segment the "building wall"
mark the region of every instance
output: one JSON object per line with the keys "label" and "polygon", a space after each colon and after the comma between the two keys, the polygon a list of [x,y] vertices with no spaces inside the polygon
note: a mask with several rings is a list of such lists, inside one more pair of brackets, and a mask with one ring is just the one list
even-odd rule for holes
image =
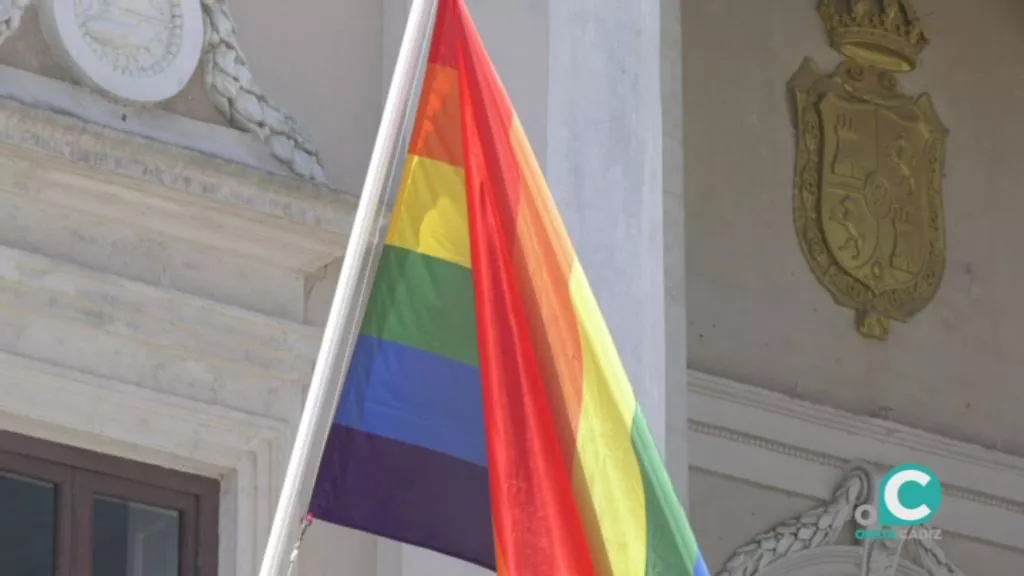
{"label": "building wall", "polygon": [[1024,62],[1018,57],[1024,47],[1024,5],[1014,0],[919,0],[915,3],[933,43],[924,52],[918,70],[900,78],[909,93],[930,92],[941,119],[950,129],[944,188],[948,259],[942,285],[933,302],[908,324],[894,323],[889,342],[881,343],[863,338],[855,331],[852,311],[837,307],[812,275],[800,251],[793,225],[792,202],[796,144],[785,84],[807,55],[829,72],[840,59],[830,48],[813,0],[723,3],[712,0],[683,0],[683,16],[689,338],[690,367],[859,413],[879,416],[1017,454],[1024,454],[1024,421],[1018,417],[1024,394],[1022,385],[1024,314],[1018,295],[1024,276],[1024,262],[1014,252],[1024,238],[1018,219],[1024,211],[1024,197],[1017,193],[1024,171],[1018,159],[1024,143]]}
{"label": "building wall", "polygon": [[[1024,165],[1017,161],[1024,142],[1024,65],[1018,56],[1024,48],[1024,6],[1013,0],[918,0],[915,4],[932,41],[915,72],[900,76],[905,92],[929,92],[950,133],[944,187],[948,258],[943,283],[933,302],[908,324],[894,323],[888,343],[864,339],[855,329],[852,311],[836,306],[811,273],[798,246],[792,217],[796,138],[786,83],[806,56],[828,73],[841,59],[830,47],[813,0],[729,2],[682,0],[686,218],[686,281],[689,367],[859,414],[887,419],[1015,454],[1024,454],[1024,423],[1019,417],[1022,402],[1024,310],[1017,295],[1024,278],[1024,261],[1013,254],[1024,234],[1016,222],[1024,211],[1024,198],[1016,192],[1024,176]],[[690,500],[694,524],[713,569],[748,538],[808,506],[805,499],[692,470]],[[967,574],[1009,574],[1019,572],[1021,552],[953,533],[942,545]]]}
{"label": "building wall", "polygon": [[[811,275],[799,251],[791,219],[795,140],[784,85],[806,55],[828,70],[837,62],[814,10],[815,0],[747,1],[682,0],[679,6],[662,7],[668,440],[666,457],[675,478],[690,473],[690,515],[713,570],[751,536],[828,498],[835,462],[809,467],[786,460],[797,447],[808,460],[842,451],[820,438],[812,416],[753,426],[739,411],[764,402],[755,390],[768,389],[817,403],[805,412],[834,418],[829,405],[849,412],[839,420],[881,429],[886,424],[854,419],[858,415],[875,415],[947,436],[1024,455],[1024,426],[1016,416],[1024,396],[1019,389],[1024,312],[1014,299],[1024,268],[1011,250],[1023,239],[1014,223],[1024,204],[1014,188],[1024,169],[1015,159],[1024,147],[1024,117],[1009,112],[1024,105],[1024,66],[1016,58],[1024,44],[1021,5],[1014,0],[917,0],[932,42],[918,71],[903,78],[908,92],[929,91],[951,132],[945,188],[949,259],[943,285],[933,304],[910,323],[894,325],[889,343],[868,342],[855,332],[850,311],[836,307]],[[138,251],[118,240],[124,217],[76,215],[80,204],[61,205],[57,221],[48,208],[26,208],[20,192],[0,197],[41,222],[59,222],[52,234],[9,228],[0,244],[140,283],[271,316],[296,335],[324,322],[347,212],[325,196],[335,194],[198,159],[140,147],[132,153],[175,174],[202,164],[201,177],[231,172],[222,194],[199,207],[180,197],[181,204],[248,222],[270,218],[283,236],[317,238],[317,257],[296,268],[265,256],[236,252],[251,236],[197,242],[183,230],[172,233],[145,223]],[[331,184],[348,192],[359,191],[406,15],[401,2],[303,0],[289,3],[231,3],[245,49],[259,84],[297,118],[321,149]],[[251,452],[248,437],[220,459],[189,454],[188,443],[136,445],[126,431],[85,422],[89,446],[221,478],[239,509],[225,511],[263,539],[282,470],[287,435],[273,426],[294,427],[312,348],[295,368],[273,370],[280,402],[260,413],[275,425],[230,413],[257,432],[263,425],[284,434],[270,457]],[[541,162],[545,161],[548,129],[547,0],[498,3],[470,0],[470,5]],[[978,490],[995,503],[958,515],[944,548],[968,574],[1013,574],[1024,543],[986,535],[962,518],[991,514],[990,526],[1021,527],[1020,461],[986,453],[956,469],[957,487]],[[251,407],[234,379],[220,379],[199,394],[189,374],[166,378],[155,360],[119,374],[55,346],[41,336],[30,342],[20,333],[0,343],[0,351],[89,372],[188,401],[233,410]],[[302,574],[316,574],[341,564],[356,574],[398,575],[388,544],[352,531],[317,524],[303,547]],[[0,62],[65,82],[71,80],[50,58],[30,12],[20,33],[0,47]],[[892,465],[931,451],[903,450],[899,430],[884,438],[872,436],[838,459],[864,458]],[[160,107],[172,117],[224,125],[203,94],[198,74],[184,93]],[[755,392],[719,405],[732,383],[708,385],[686,411],[688,368],[740,382]],[[102,181],[111,167],[85,153],[73,158]],[[96,347],[114,355],[122,334],[97,339]],[[77,441],[64,423],[43,430],[53,438]],[[298,211],[263,214],[282,197]],[[225,354],[238,354],[249,345],[228,338]],[[230,199],[238,188],[253,196],[249,207]],[[281,223],[298,213],[309,215],[298,227]],[[65,326],[48,325],[33,334],[52,336]],[[90,227],[98,231],[76,245],[74,240]],[[229,531],[226,548],[245,538]],[[262,472],[245,472],[234,458]],[[199,184],[180,192],[201,195]],[[939,442],[930,436],[914,446]],[[131,178],[155,177],[142,170]],[[273,189],[270,203],[259,195]]]}

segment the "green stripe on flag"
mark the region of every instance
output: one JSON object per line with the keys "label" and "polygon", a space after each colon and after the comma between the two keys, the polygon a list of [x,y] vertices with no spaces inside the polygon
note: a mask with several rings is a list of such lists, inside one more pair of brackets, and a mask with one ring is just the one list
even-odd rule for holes
{"label": "green stripe on flag", "polygon": [[672,483],[638,405],[634,414],[631,431],[632,441],[640,466],[644,484],[648,539],[646,576],[693,576],[699,553],[697,543],[674,490]]}
{"label": "green stripe on flag", "polygon": [[362,334],[406,345],[474,366],[479,366],[473,278],[470,269],[447,261],[386,244],[382,251],[376,278],[363,321]]}

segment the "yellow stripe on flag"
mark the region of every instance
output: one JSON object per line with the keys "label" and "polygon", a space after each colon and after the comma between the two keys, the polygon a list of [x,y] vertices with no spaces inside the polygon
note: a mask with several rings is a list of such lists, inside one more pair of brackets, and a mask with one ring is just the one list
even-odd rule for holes
{"label": "yellow stripe on flag", "polygon": [[603,549],[609,565],[603,567],[600,558],[595,558],[599,572],[621,576],[644,576],[647,563],[647,526],[645,492],[640,466],[634,449],[631,432],[636,403],[628,378],[584,273],[577,260],[570,276],[570,287],[573,304],[578,319],[584,364],[583,404],[578,427],[577,445],[578,463],[574,483],[579,495],[592,503],[594,518],[586,518],[588,537],[595,552]]}
{"label": "yellow stripe on flag", "polygon": [[446,163],[410,154],[407,160],[404,181],[395,206],[387,243],[468,267],[471,263],[464,170]]}

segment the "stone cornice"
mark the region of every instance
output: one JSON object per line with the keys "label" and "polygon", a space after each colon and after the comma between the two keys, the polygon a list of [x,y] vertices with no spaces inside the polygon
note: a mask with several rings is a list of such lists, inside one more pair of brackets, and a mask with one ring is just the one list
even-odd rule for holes
{"label": "stone cornice", "polygon": [[163,288],[146,285],[38,255],[0,246],[0,315],[4,326],[0,333],[0,350],[76,371],[153,390],[171,390],[195,400],[247,413],[286,419],[299,412],[303,389],[311,374],[319,345],[320,329],[251,312]]}
{"label": "stone cornice", "polygon": [[341,234],[313,226],[299,224],[285,218],[269,216],[254,206],[242,207],[180,193],[167,187],[114,174],[97,174],[96,168],[88,168],[66,160],[47,157],[21,148],[0,144],[0,193],[22,196],[32,202],[106,220],[113,220],[133,227],[180,238],[193,243],[221,248],[283,268],[310,272],[334,260],[345,240]]}
{"label": "stone cornice", "polygon": [[311,285],[321,280],[325,270],[342,256],[357,203],[351,196],[292,177],[284,177],[90,123],[58,113],[0,98],[0,245],[48,256],[86,268],[298,322],[308,321],[305,298]]}
{"label": "stone cornice", "polygon": [[[795,399],[774,392],[691,370],[688,377],[689,435],[689,461],[691,466],[826,501],[838,479],[852,462],[863,461],[892,466],[910,462],[926,465],[936,472],[945,486],[946,501],[934,521],[935,527],[1024,551],[1024,459],[906,427],[897,423],[865,417]],[[681,422],[669,420],[669,433],[680,434]]]}
{"label": "stone cornice", "polygon": [[[196,152],[187,143],[215,137],[228,128],[204,124],[157,111],[152,113],[175,118],[175,123],[188,126],[173,145],[76,118],[66,112],[43,109],[38,102],[26,105],[8,96],[0,98],[0,143],[87,166],[91,174],[102,173],[125,176],[228,206],[235,206],[309,226],[344,234],[349,230],[356,202],[355,196],[292,177],[282,176],[236,161],[226,161],[206,151]],[[14,73],[5,67],[0,67],[2,74]],[[167,122],[167,130],[174,127]]]}

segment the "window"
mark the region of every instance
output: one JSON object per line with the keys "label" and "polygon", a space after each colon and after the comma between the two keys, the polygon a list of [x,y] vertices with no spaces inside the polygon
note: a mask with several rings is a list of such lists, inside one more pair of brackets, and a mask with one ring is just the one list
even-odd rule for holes
{"label": "window", "polygon": [[0,431],[0,573],[11,576],[216,576],[218,483],[212,480]]}

